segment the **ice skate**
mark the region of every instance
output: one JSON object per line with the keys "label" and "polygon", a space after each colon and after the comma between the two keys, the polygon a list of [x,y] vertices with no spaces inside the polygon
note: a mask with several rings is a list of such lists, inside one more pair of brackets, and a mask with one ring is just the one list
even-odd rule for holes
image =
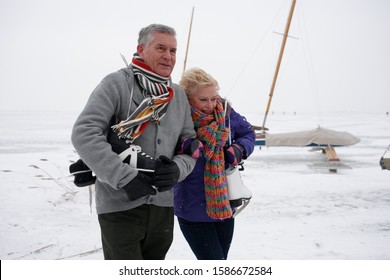
{"label": "ice skate", "polygon": [[153,158],[149,155],[142,151],[141,147],[137,145],[131,144],[127,144],[125,140],[118,137],[116,133],[110,130],[107,137],[107,141],[111,144],[113,152],[117,153],[124,163],[126,163],[135,168],[139,171],[148,172],[154,172],[155,168],[155,162]]}
{"label": "ice skate", "polygon": [[251,198],[252,198],[252,194],[251,190],[246,187],[243,183],[239,171],[238,166],[234,167],[229,167],[226,171],[226,175],[228,186],[228,195],[231,207],[236,208],[236,210],[232,217],[236,217],[249,203]]}

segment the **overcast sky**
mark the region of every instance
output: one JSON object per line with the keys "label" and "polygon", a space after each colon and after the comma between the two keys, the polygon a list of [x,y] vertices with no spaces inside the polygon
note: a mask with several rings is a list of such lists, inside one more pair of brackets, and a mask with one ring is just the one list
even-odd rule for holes
{"label": "overcast sky", "polygon": [[[178,54],[176,67],[172,76],[177,83],[182,72],[192,7],[195,11],[187,67],[200,67],[211,73],[220,82],[221,96],[227,96],[237,110],[264,113],[266,106],[282,37],[278,33],[283,33],[291,4],[291,0],[197,0],[136,1],[128,0],[66,0],[0,0],[0,110],[53,110],[80,111],[92,91],[104,76],[125,66],[118,53],[124,54],[129,62],[134,53],[139,29],[151,23],[162,23],[175,27],[178,37]],[[291,25],[290,34],[282,64],[271,107],[272,111],[317,111],[326,112],[336,110],[390,112],[390,0],[298,0]]]}

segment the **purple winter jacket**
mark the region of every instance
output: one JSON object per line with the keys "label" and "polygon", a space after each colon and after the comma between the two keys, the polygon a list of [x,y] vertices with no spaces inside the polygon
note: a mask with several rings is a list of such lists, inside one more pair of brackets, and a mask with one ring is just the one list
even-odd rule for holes
{"label": "purple winter jacket", "polygon": [[[203,157],[198,158],[195,166],[193,170],[186,178],[186,179],[176,184],[174,188],[174,211],[175,215],[191,222],[216,222],[220,221],[209,217],[206,212],[206,202],[204,186],[204,176],[205,158]],[[226,118],[226,127],[229,127],[229,120],[230,122],[231,138],[233,143],[237,143],[243,146],[245,150],[244,155],[244,159],[248,157],[254,150],[255,138],[255,134],[249,122],[247,122],[245,118],[231,108],[230,116]],[[226,146],[233,144],[227,141]]]}

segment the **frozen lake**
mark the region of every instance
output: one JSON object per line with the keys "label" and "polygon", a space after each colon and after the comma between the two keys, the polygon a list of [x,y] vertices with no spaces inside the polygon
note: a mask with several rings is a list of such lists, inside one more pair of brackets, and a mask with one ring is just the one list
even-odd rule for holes
{"label": "frozen lake", "polygon": [[[322,115],[320,124],[317,115],[298,114],[274,114],[269,116],[267,125],[274,133],[313,129],[318,125],[335,130],[346,131],[360,138],[360,143],[349,147],[338,147],[336,151],[342,164],[336,173],[329,173],[327,158],[320,152],[309,152],[310,148],[282,147],[258,148],[245,163],[245,170],[242,174],[244,182],[253,191],[253,197],[249,205],[236,219],[236,227],[229,258],[233,260],[329,260],[390,260],[390,171],[380,169],[379,160],[390,143],[390,118],[386,114],[350,113]],[[103,259],[101,248],[99,227],[93,201],[91,208],[88,188],[78,188],[74,186],[68,172],[69,163],[78,159],[70,141],[70,130],[78,113],[43,113],[0,112],[0,134],[0,217],[1,221],[0,238],[0,259],[5,260],[48,260],[59,259],[94,260]],[[190,260],[195,258],[176,225],[174,241],[166,259]],[[254,124],[260,125],[261,116],[242,113]]]}

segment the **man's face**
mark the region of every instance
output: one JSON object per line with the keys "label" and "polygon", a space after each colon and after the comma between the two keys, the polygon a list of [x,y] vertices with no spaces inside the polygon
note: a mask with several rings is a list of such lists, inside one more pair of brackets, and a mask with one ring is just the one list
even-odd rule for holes
{"label": "man's face", "polygon": [[167,34],[154,32],[152,41],[146,45],[137,45],[137,51],[139,55],[144,61],[153,71],[161,76],[168,77],[170,76],[172,72],[176,62],[176,58],[177,44],[175,36]]}

